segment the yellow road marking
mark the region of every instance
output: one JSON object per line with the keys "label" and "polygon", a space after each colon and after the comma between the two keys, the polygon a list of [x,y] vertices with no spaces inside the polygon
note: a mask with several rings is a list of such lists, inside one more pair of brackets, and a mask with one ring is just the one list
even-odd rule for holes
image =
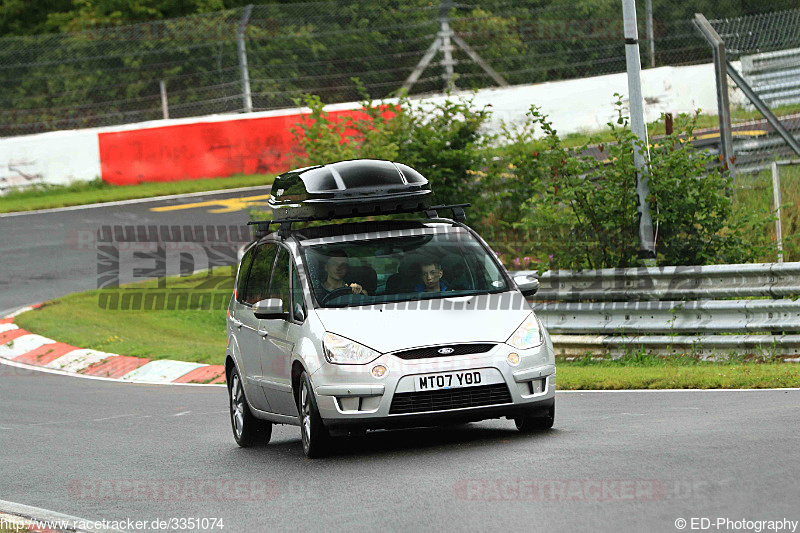
{"label": "yellow road marking", "polygon": [[264,200],[268,199],[270,195],[263,195],[246,197],[214,200],[184,204],[151,208],[150,211],[160,212],[218,206],[214,209],[209,209],[208,213],[223,213],[239,211],[255,206],[266,206],[267,204]]}
{"label": "yellow road marking", "polygon": [[[766,135],[768,132],[765,130],[741,130],[739,131],[732,131],[732,136],[753,136]],[[692,137],[697,140],[715,138],[719,137],[719,132],[715,132]]]}

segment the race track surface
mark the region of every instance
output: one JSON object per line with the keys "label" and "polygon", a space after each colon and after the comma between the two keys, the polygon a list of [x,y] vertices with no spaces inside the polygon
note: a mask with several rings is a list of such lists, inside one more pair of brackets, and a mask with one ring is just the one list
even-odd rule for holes
{"label": "race track surface", "polygon": [[[192,518],[222,519],[223,531],[312,530],[367,530],[676,531],[676,519],[728,517],[734,520],[799,520],[800,464],[797,459],[799,391],[691,391],[558,393],[556,427],[550,432],[520,435],[510,420],[499,420],[442,428],[380,432],[339,440],[328,458],[311,461],[303,456],[297,427],[276,426],[271,444],[255,449],[238,449],[231,436],[225,388],[125,384],[59,376],[0,364],[0,498],[86,518],[106,520]],[[97,255],[93,248],[82,249],[74,243],[77,231],[93,231],[105,224],[245,224],[246,211],[225,208],[224,202],[243,193],[0,218],[0,311],[97,287]],[[156,212],[150,208],[217,200],[224,204]]]}
{"label": "race track surface", "polygon": [[122,384],[51,375],[1,365],[0,390],[4,408],[0,414],[0,469],[4,474],[2,498],[87,518],[112,520],[193,517],[222,519],[226,531],[419,529],[424,530],[675,531],[675,519],[696,517],[760,519],[800,518],[796,501],[800,472],[797,459],[799,393],[795,391],[719,391],[558,393],[556,427],[548,432],[524,436],[506,419],[442,428],[379,432],[338,440],[331,457],[310,461],[303,456],[297,427],[276,426],[270,445],[242,450],[233,442],[226,410],[226,389]]}

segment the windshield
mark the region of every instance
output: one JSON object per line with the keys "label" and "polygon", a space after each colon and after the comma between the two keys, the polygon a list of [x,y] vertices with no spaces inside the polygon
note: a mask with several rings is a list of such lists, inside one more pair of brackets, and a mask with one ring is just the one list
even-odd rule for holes
{"label": "windshield", "polygon": [[321,307],[342,307],[435,298],[445,298],[508,291],[508,282],[497,263],[476,239],[466,232],[447,232],[434,234],[384,238],[308,246],[303,248],[313,292]]}

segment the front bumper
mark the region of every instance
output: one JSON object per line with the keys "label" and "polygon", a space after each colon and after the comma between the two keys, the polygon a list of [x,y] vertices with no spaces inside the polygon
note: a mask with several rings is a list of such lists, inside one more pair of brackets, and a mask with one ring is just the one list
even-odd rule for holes
{"label": "front bumper", "polygon": [[[488,352],[480,354],[413,360],[404,360],[387,353],[367,365],[341,365],[325,364],[311,376],[321,417],[328,428],[375,428],[408,427],[517,416],[521,414],[531,415],[546,414],[555,401],[556,375],[552,345],[548,341],[539,347],[527,350],[518,350],[500,342]],[[502,382],[509,392],[500,403],[495,402],[485,405],[399,413],[392,411],[392,404],[396,394],[406,394],[413,391],[413,380],[422,375],[467,370],[481,370],[492,377],[495,389]],[[376,378],[371,375],[370,370],[379,363],[389,369],[384,377]],[[520,362],[515,367],[508,363],[507,356],[511,351],[520,354]]]}

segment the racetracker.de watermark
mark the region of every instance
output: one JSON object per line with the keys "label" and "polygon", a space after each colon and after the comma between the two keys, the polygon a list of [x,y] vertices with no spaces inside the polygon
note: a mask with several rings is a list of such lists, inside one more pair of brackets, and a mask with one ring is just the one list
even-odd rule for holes
{"label": "racetracker.de watermark", "polygon": [[666,491],[663,481],[651,479],[561,479],[557,480],[535,479],[473,479],[457,481],[454,488],[457,499],[472,501],[534,501],[551,502],[574,501],[651,501],[663,499]]}
{"label": "racetracker.de watermark", "polygon": [[274,480],[260,479],[227,480],[223,479],[166,479],[156,480],[122,479],[84,480],[71,480],[67,487],[67,492],[70,498],[78,500],[101,501],[159,501],[190,502],[267,501],[276,499],[278,495],[278,484]]}
{"label": "racetracker.de watermark", "polygon": [[698,501],[708,499],[719,492],[719,483],[703,480],[673,479],[468,479],[457,481],[454,486],[454,492],[457,499],[469,501],[485,501],[574,502],[583,501],[606,502],[684,500]]}

